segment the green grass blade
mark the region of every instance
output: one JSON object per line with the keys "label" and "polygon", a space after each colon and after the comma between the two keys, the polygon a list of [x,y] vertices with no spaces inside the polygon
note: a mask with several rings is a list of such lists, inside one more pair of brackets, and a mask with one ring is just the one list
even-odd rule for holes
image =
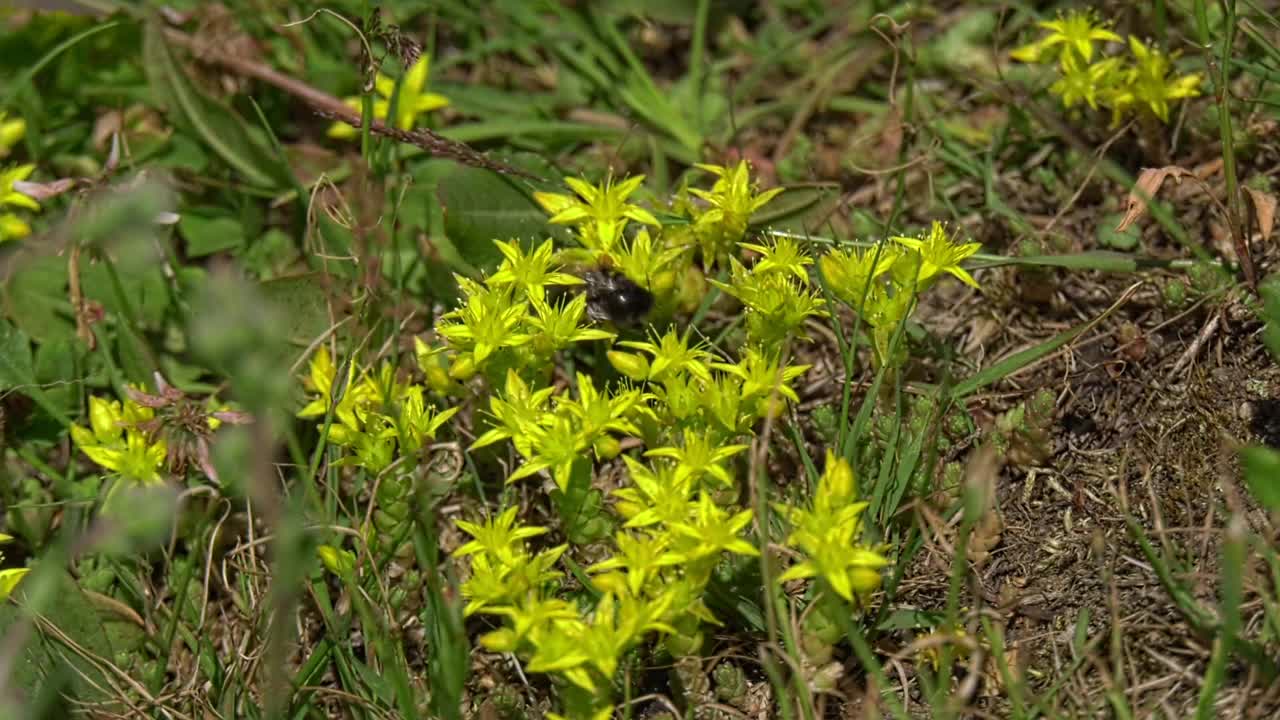
{"label": "green grass blade", "polygon": [[1062,333],[1047,341],[1028,349],[1013,354],[956,385],[950,394],[951,400],[959,400],[1030,365],[1062,347],[1094,328],[1128,300],[1141,284],[1135,284],[1125,291],[1120,298],[1097,317]]}

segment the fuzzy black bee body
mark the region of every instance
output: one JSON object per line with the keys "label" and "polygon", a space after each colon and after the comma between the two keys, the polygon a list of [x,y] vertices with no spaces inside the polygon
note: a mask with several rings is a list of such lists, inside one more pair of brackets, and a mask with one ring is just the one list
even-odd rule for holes
{"label": "fuzzy black bee body", "polygon": [[587,299],[587,314],[593,320],[599,322],[609,322],[620,327],[631,326],[642,322],[652,307],[654,298],[650,292],[629,279],[621,273],[605,268],[597,268],[579,274],[585,284],[584,292]]}

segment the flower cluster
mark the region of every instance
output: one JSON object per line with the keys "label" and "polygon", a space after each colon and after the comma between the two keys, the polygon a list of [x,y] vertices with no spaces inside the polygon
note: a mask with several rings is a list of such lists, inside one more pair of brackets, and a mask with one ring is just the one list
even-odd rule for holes
{"label": "flower cluster", "polygon": [[385,362],[374,372],[358,371],[354,362],[348,362],[339,383],[339,371],[327,349],[322,347],[311,357],[306,385],[316,395],[297,415],[301,418],[328,419],[328,441],[349,451],[339,464],[359,467],[374,473],[382,472],[400,457],[412,458],[435,438],[440,428],[457,412],[457,407],[439,410],[426,401],[426,389],[423,385],[399,381],[393,364]]}
{"label": "flower cluster", "polygon": [[759,259],[748,269],[734,257],[730,259],[731,274],[729,282],[712,281],[714,285],[743,303],[748,338],[763,347],[775,351],[791,338],[807,338],[803,327],[808,318],[825,316],[824,301],[811,286],[807,268],[813,261],[793,240],[784,238],[769,245],[742,243],[742,248],[759,254]]}
{"label": "flower cluster", "polygon": [[890,241],[865,250],[836,248],[819,258],[819,266],[827,284],[834,295],[856,310],[871,329],[872,345],[880,364],[899,365],[903,359],[892,351],[892,339],[898,328],[915,309],[919,295],[933,285],[944,274],[949,274],[976,289],[977,283],[959,263],[978,252],[980,244],[957,242],[942,223],[935,221],[927,234],[918,238],[894,236]]}
{"label": "flower cluster", "polygon": [[122,402],[91,395],[89,401],[89,427],[77,425],[71,427],[72,438],[81,451],[99,466],[119,474],[124,480],[137,484],[156,484],[164,481],[161,472],[167,456],[167,444],[163,438],[154,438],[142,427],[155,419],[155,411],[131,399]]}
{"label": "flower cluster", "polygon": [[1115,55],[1095,58],[1095,43],[1124,43],[1123,39],[1100,23],[1091,11],[1073,10],[1055,20],[1038,23],[1045,32],[1041,39],[1012,51],[1012,57],[1023,62],[1043,64],[1055,62],[1059,77],[1049,91],[1060,97],[1065,107],[1071,108],[1083,102],[1093,109],[1110,108],[1115,123],[1124,115],[1145,110],[1163,122],[1168,122],[1171,102],[1198,96],[1201,77],[1197,74],[1178,75],[1172,72],[1172,58],[1131,35],[1127,40],[1130,57]]}
{"label": "flower cluster", "polygon": [[750,178],[747,162],[743,159],[734,168],[700,163],[697,167],[717,176],[717,180],[709,191],[690,188],[689,192],[707,202],[711,207],[705,211],[694,210],[694,230],[709,268],[714,266],[718,260],[728,255],[734,247],[745,235],[751,215],[762,208],[784,189],[775,188],[762,192],[757,192]]}
{"label": "flower cluster", "polygon": [[[504,618],[503,626],[484,635],[480,641],[489,650],[517,653],[526,658],[528,671],[557,674],[586,694],[575,703],[576,717],[595,713],[608,704],[615,673],[622,654],[655,632],[665,635],[673,651],[691,652],[701,644],[700,624],[717,621],[702,600],[713,569],[725,554],[758,555],[756,547],[741,536],[753,519],[750,510],[731,512],[714,502],[706,491],[692,492],[697,483],[689,473],[678,477],[670,465],[657,472],[626,456],[635,487],[618,491],[627,525],[614,536],[614,555],[587,568],[596,598],[592,608],[585,612],[558,596],[567,579],[556,567],[568,547],[564,544],[532,552],[525,541],[548,533],[548,528],[518,525],[514,506],[482,522],[457,522],[472,539],[454,552],[455,557],[469,556],[471,576],[462,586],[467,614],[483,613]],[[663,499],[663,505],[645,510],[623,498],[639,499],[652,496]]]}
{"label": "flower cluster", "polygon": [[461,306],[443,315],[434,329],[445,345],[430,346],[423,342],[419,349],[420,361],[437,391],[447,392],[451,381],[466,381],[481,372],[492,382],[501,382],[510,367],[548,371],[556,353],[578,343],[611,339],[615,333],[590,326],[586,294],[576,293],[566,299],[563,288],[582,284],[582,279],[563,271],[549,239],[527,254],[517,240],[496,243],[505,257],[498,270],[480,282],[459,276],[457,281],[465,297]]}
{"label": "flower cluster", "polygon": [[[957,243],[939,223],[922,237],[898,237],[871,253],[835,251],[815,258],[794,238],[759,241],[746,237],[750,216],[778,193],[755,190],[744,163],[734,168],[702,167],[719,177],[711,190],[685,192],[669,225],[634,201],[643,178],[565,181],[575,194],[537,193],[552,223],[569,226],[577,248],[497,240],[503,262],[484,279],[459,278],[460,303],[437,320],[432,339],[416,341],[422,384],[405,380],[388,364],[366,369],[350,359],[340,367],[323,348],[313,356],[307,383],[314,397],[299,415],[324,420],[330,442],[344,449],[339,464],[380,477],[374,521],[401,513],[402,500],[383,496],[431,439],[466,405],[477,434],[468,448],[477,467],[494,469],[505,483],[536,480],[548,491],[550,516],[525,525],[531,507],[506,500],[504,507],[455,524],[471,539],[452,553],[465,564],[465,614],[498,620],[479,640],[487,649],[519,655],[526,670],[555,675],[561,704],[571,717],[601,717],[612,708],[619,664],[625,652],[656,638],[676,658],[700,653],[707,626],[720,622],[705,599],[719,576],[762,552],[766,536],[748,503],[744,483],[752,440],[767,420],[783,418],[800,399],[794,385],[810,367],[790,361],[793,341],[805,339],[806,325],[830,311],[811,274],[817,266],[834,296],[858,309],[879,332],[878,353],[886,358],[889,333],[913,310],[918,294],[947,274],[976,286],[961,265],[979,246]],[[864,544],[863,503],[847,461],[829,458],[813,503],[771,505],[790,527],[786,543],[801,559],[780,577],[787,583],[810,579],[822,618],[867,605],[887,562],[882,549]],[[656,296],[643,334],[595,325],[581,279],[566,269],[577,261],[605,265]],[[703,299],[709,284],[742,305],[745,331],[733,348],[716,347],[661,321]],[[326,545],[320,557],[334,575],[354,576],[356,557]],[[457,402],[446,410],[426,403],[427,391]],[[726,280],[707,281],[706,272],[717,265],[728,268]],[[555,372],[566,357],[576,358],[571,372]]]}
{"label": "flower cluster", "polygon": [[565,182],[578,197],[541,191],[534,194],[535,199],[551,216],[548,222],[572,226],[577,229],[577,238],[585,248],[595,253],[596,259],[615,250],[622,237],[628,220],[654,227],[661,223],[648,211],[626,200],[643,184],[644,175],[629,178],[615,184],[610,176],[598,187],[577,178],[566,178]]}
{"label": "flower cluster", "polygon": [[811,508],[799,508],[778,504],[775,508],[791,522],[792,530],[787,540],[788,545],[803,552],[806,559],[794,565],[779,578],[783,581],[820,577],[845,601],[864,599],[881,584],[880,572],[888,563],[878,549],[858,543],[863,533],[861,515],[869,504],[858,500],[858,488],[852,467],[845,458],[837,458],[828,450],[824,472],[819,481]]}
{"label": "flower cluster", "polygon": [[212,397],[196,400],[170,385],[157,373],[155,379],[158,391],[153,395],[135,386],[126,386],[123,401],[95,396],[89,396],[88,426],[74,425],[70,431],[72,439],[84,454],[97,465],[118,474],[125,482],[136,485],[151,485],[163,482],[167,476],[183,477],[190,465],[195,465],[211,480],[217,481],[218,477],[211,460],[209,443],[213,434],[223,423],[242,424],[251,421],[247,414],[236,411]]}

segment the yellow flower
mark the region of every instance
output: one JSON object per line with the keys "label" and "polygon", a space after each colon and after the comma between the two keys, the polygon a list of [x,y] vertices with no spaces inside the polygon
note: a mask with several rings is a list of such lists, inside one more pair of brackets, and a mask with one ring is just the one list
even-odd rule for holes
{"label": "yellow flower", "polygon": [[[410,68],[402,80],[396,102],[396,115],[394,127],[403,130],[411,130],[419,114],[430,112],[449,105],[448,98],[425,90],[430,68],[430,58],[424,55]],[[373,118],[386,121],[391,108],[391,99],[395,92],[396,84],[394,79],[378,73],[375,79],[375,90],[381,96],[373,101]],[[328,136],[340,139],[351,139],[359,136],[359,131],[348,123],[336,122],[327,131]],[[357,110],[362,109],[361,97],[351,97],[344,100],[347,105]]]}
{"label": "yellow flower", "polygon": [[877,549],[861,543],[859,539],[863,531],[861,516],[868,506],[868,502],[856,500],[858,493],[857,479],[848,461],[827,450],[824,474],[820,479],[811,508],[801,508],[780,504],[774,505],[793,527],[786,544],[802,551],[806,557],[779,576],[779,582],[820,577],[826,580],[836,594],[848,601],[863,600],[880,586],[882,569],[890,563]]}
{"label": "yellow flower", "polygon": [[579,178],[567,177],[564,181],[579,197],[546,192],[534,192],[534,198],[551,216],[548,221],[553,224],[574,225],[580,226],[580,237],[584,246],[594,250],[610,251],[622,236],[627,220],[656,227],[661,224],[650,212],[626,200],[642,185],[645,176],[639,175],[614,183],[612,177],[608,177],[599,186],[594,186]]}
{"label": "yellow flower", "polygon": [[1062,46],[1058,60],[1065,64],[1067,58],[1073,55],[1086,64],[1093,58],[1093,41],[1098,40],[1113,42],[1121,42],[1122,38],[1097,21],[1092,11],[1080,11],[1076,10],[1060,16],[1055,20],[1039,22],[1039,26],[1051,32],[1047,36],[1036,42],[1016,49],[1011,54],[1015,59],[1025,62],[1040,62],[1048,51],[1058,45]]}
{"label": "yellow flower", "polygon": [[72,426],[71,435],[76,444],[95,464],[142,484],[154,484],[162,481],[160,470],[167,456],[167,445],[163,439],[151,440],[139,425],[153,418],[154,412],[149,408],[128,400],[123,406],[118,402],[91,395],[89,413],[90,427]]}
{"label": "yellow flower", "polygon": [[0,216],[0,243],[15,239],[20,239],[27,236],[31,233],[30,225],[17,215],[12,213],[6,213]]}
{"label": "yellow flower", "polygon": [[15,190],[14,183],[20,181],[26,180],[35,169],[35,164],[25,164],[8,168],[0,173],[0,206],[7,205],[12,205],[39,212],[41,206],[32,198]]}
{"label": "yellow flower", "polygon": [[26,124],[24,119],[18,118],[11,120],[6,120],[6,113],[0,111],[0,157],[4,157],[8,155],[10,149],[21,140],[25,135]]}
{"label": "yellow flower", "polygon": [[863,309],[865,297],[869,302],[874,299],[877,285],[874,281],[891,269],[902,252],[891,244],[865,250],[855,249],[833,249],[822,256],[818,263],[824,278],[832,293],[855,308]]}
{"label": "yellow flower", "polygon": [[1168,77],[1172,66],[1170,57],[1157,49],[1149,47],[1131,35],[1128,41],[1136,62],[1127,72],[1123,82],[1111,100],[1117,114],[1129,107],[1136,105],[1146,105],[1161,121],[1168,122],[1170,101],[1198,96],[1201,77],[1197,73],[1178,77]]}
{"label": "yellow flower", "polygon": [[922,288],[941,272],[949,273],[975,288],[979,287],[971,275],[959,266],[959,262],[977,253],[981,246],[977,243],[954,244],[942,223],[935,221],[932,225],[929,235],[924,238],[893,237],[892,240],[918,252],[920,265],[917,279],[918,287]]}
{"label": "yellow flower", "polygon": [[[8,598],[23,576],[29,571],[27,568],[16,568],[0,570],[0,603]],[[12,536],[0,533],[0,544],[8,543],[12,540]],[[3,561],[3,553],[0,553],[0,561]]]}
{"label": "yellow flower", "polygon": [[1061,76],[1050,88],[1050,92],[1061,97],[1064,107],[1070,108],[1083,100],[1092,108],[1097,109],[1097,99],[1099,94],[1110,89],[1121,74],[1120,61],[1116,58],[1110,58],[1085,66],[1072,55],[1067,55],[1062,65]]}

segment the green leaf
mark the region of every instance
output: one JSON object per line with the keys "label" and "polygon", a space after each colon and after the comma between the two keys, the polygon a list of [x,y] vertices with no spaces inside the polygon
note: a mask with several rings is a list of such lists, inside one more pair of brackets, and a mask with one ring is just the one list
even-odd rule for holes
{"label": "green leaf", "polygon": [[1270,512],[1280,511],[1280,452],[1264,447],[1248,447],[1241,451],[1246,484],[1257,501]]}
{"label": "green leaf", "polygon": [[941,612],[910,608],[904,608],[891,611],[876,625],[877,632],[887,632],[910,629],[914,630],[929,629],[937,627],[942,624],[946,616]]}
{"label": "green leaf", "polygon": [[0,321],[0,384],[7,390],[21,387],[25,391],[25,387],[36,383],[33,368],[33,361],[29,337],[7,321]]}
{"label": "green leaf", "polygon": [[501,255],[493,241],[517,239],[532,243],[549,236],[563,235],[563,231],[548,225],[546,213],[532,199],[531,195],[510,179],[488,170],[466,167],[460,167],[439,182],[438,197],[445,213],[445,232],[464,262],[483,273],[495,268],[501,260]]}
{"label": "green leaf", "polygon": [[1086,333],[1111,314],[1132,295],[1137,286],[1133,286],[1097,317],[1061,333],[1047,341],[1027,349],[1014,353],[956,385],[951,389],[950,399],[957,400],[1026,367]]}
{"label": "green leaf", "polygon": [[106,312],[126,318],[126,303],[146,329],[158,329],[162,323],[171,299],[162,269],[155,262],[145,268],[134,262],[118,265],[115,270],[121,286],[118,292],[106,262],[86,263],[82,261],[80,267],[82,295],[85,299],[100,303]]}
{"label": "green leaf", "polygon": [[840,189],[837,183],[808,183],[790,186],[753,214],[749,225],[754,228],[769,226],[776,230],[790,230],[796,232],[814,231],[821,223],[825,222],[840,200]]}
{"label": "green leaf", "polygon": [[6,320],[0,320],[0,394],[13,390],[17,390],[28,396],[44,411],[64,425],[69,425],[70,421],[57,403],[37,384],[30,342],[27,335]]}
{"label": "green leaf", "polygon": [[72,316],[72,307],[67,295],[67,258],[51,255],[41,255],[15,262],[2,288],[5,315],[29,336],[39,342],[49,342],[75,335],[75,326]]}
{"label": "green leaf", "polygon": [[114,343],[121,370],[128,380],[143,387],[149,387],[152,383],[153,372],[157,369],[144,339],[137,334],[128,323],[120,323],[116,329]]}
{"label": "green leaf", "polygon": [[264,299],[279,311],[279,316],[286,319],[288,324],[281,329],[281,335],[296,343],[307,344],[324,332],[329,326],[328,296],[318,273],[273,279],[259,284]]}
{"label": "green leaf", "polygon": [[[110,684],[99,667],[67,644],[62,638],[68,638],[90,657],[110,661],[114,659],[110,643],[103,629],[100,615],[72,578],[64,573],[44,578],[53,585],[38,593],[32,587],[37,579],[34,570],[18,587],[14,593],[28,603],[37,594],[46,600],[38,609],[44,622],[36,628],[32,638],[20,652],[9,679],[29,697],[34,698],[57,687],[76,701],[110,703]],[[0,608],[0,637],[6,637],[25,620],[23,611],[15,604],[1,603]],[[110,712],[109,708],[122,709],[109,704],[98,708],[102,712]]]}
{"label": "green leaf", "polygon": [[56,46],[34,62],[28,65],[16,77],[6,78],[6,92],[0,102],[0,107],[11,107],[16,96],[36,74],[60,55],[87,38],[115,27],[119,24],[118,20],[101,24],[97,24],[74,35]]}
{"label": "green leaf", "polygon": [[207,215],[189,212],[183,212],[178,225],[179,231],[187,242],[187,254],[192,257],[203,257],[222,251],[239,249],[245,245],[245,236],[240,222],[233,218],[226,216]]}
{"label": "green leaf", "polygon": [[265,159],[275,157],[267,147],[248,131],[244,122],[234,111],[198,91],[180,70],[163,38],[163,30],[157,23],[149,23],[144,31],[143,52],[146,70],[157,99],[174,121],[187,128],[225,162],[243,176],[249,184],[270,189],[278,189],[286,185],[287,181],[280,168]]}
{"label": "green leaf", "polygon": [[1275,359],[1280,360],[1280,275],[1271,275],[1258,288],[1264,302],[1264,314],[1266,322],[1263,339]]}
{"label": "green leaf", "polygon": [[69,414],[75,412],[78,399],[77,395],[78,389],[74,380],[79,374],[76,367],[85,350],[84,344],[73,335],[69,335],[39,344],[35,352],[33,366],[33,373],[37,382],[47,387],[45,391],[53,402]]}

